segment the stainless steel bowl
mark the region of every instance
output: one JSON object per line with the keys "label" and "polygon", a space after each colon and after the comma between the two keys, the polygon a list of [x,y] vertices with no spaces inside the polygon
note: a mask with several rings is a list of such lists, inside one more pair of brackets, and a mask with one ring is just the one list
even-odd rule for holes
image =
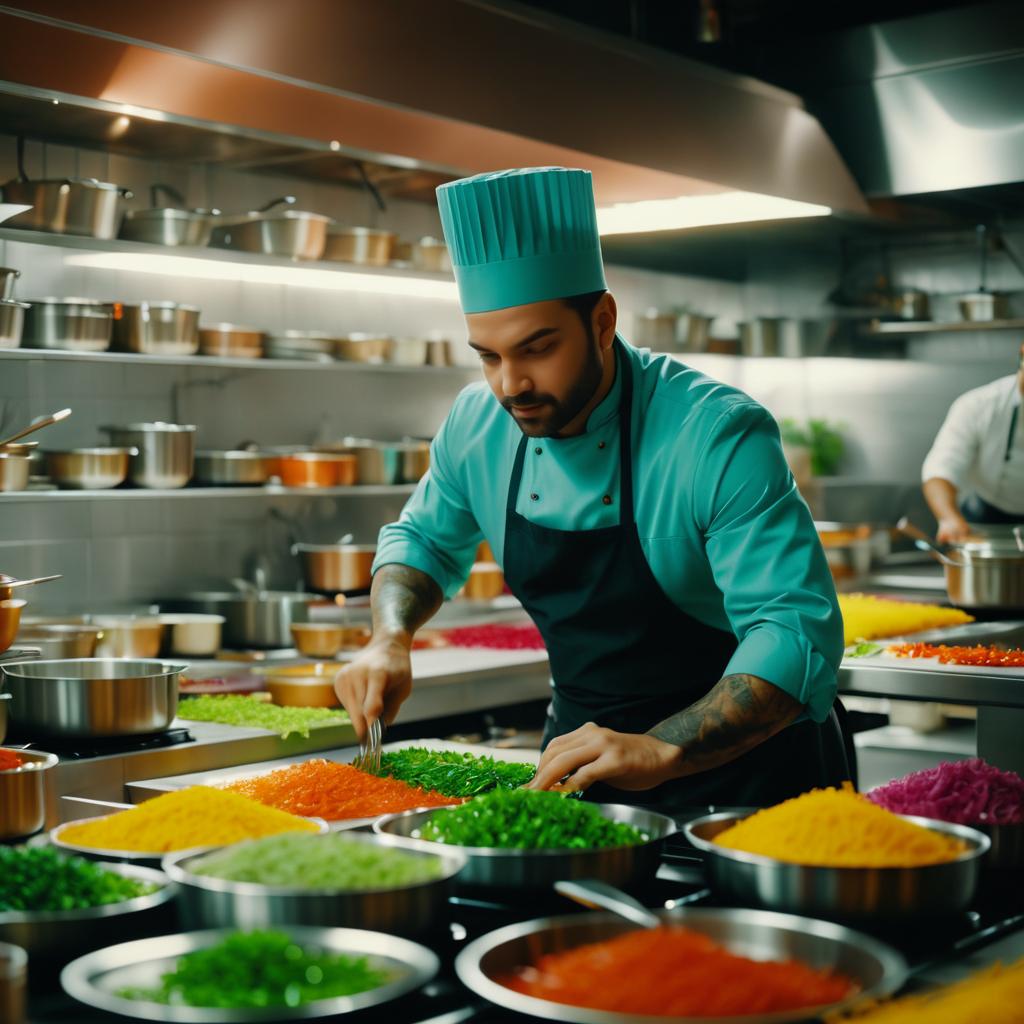
{"label": "stainless steel bowl", "polygon": [[198,351],[199,344],[198,329],[200,312],[197,307],[170,302],[143,302],[135,304],[116,302],[113,307],[112,347],[118,351],[157,355],[192,355]]}
{"label": "stainless steel bowl", "polygon": [[199,350],[202,355],[242,358],[262,358],[266,337],[265,333],[255,328],[228,323],[221,323],[199,327]]}
{"label": "stainless steel bowl", "polygon": [[159,621],[164,628],[161,649],[161,653],[173,656],[198,657],[210,657],[216,654],[221,645],[223,627],[225,620],[223,615],[194,613],[165,613],[159,615]]}
{"label": "stainless steel bowl", "polygon": [[25,311],[29,309],[29,304],[6,298],[0,301],[0,349],[10,349],[19,347],[22,339]]}
{"label": "stainless steel bowl", "polygon": [[105,351],[110,347],[113,311],[112,304],[90,299],[49,297],[30,301],[30,308],[25,311],[25,322],[23,334],[23,346],[30,348],[55,349],[79,351]]}
{"label": "stainless steel bowl", "polygon": [[339,544],[321,545],[300,543],[292,546],[292,553],[301,557],[305,582],[310,589],[325,593],[338,593],[369,589],[372,581],[372,566],[376,551],[376,545]]}
{"label": "stainless steel bowl", "polygon": [[24,491],[28,487],[31,465],[31,456],[6,452],[0,452],[0,492]]}
{"label": "stainless steel bowl", "polygon": [[430,463],[430,448],[429,443],[418,441],[386,442],[355,438],[346,438],[341,443],[318,446],[320,450],[353,453],[358,459],[357,477],[359,484],[372,485],[391,485],[415,483],[428,471]]}
{"label": "stainless steel bowl", "polygon": [[212,486],[259,486],[265,484],[269,479],[274,458],[264,453],[241,450],[212,450],[197,452],[195,456],[194,476],[197,483]]}
{"label": "stainless steel bowl", "polygon": [[176,894],[176,888],[161,872],[149,868],[117,863],[102,863],[106,871],[160,887],[151,893],[116,903],[87,908],[59,911],[0,911],[0,940],[16,943],[34,957],[76,956],[128,937],[142,938],[163,927],[172,927],[174,917],[170,905]]}
{"label": "stainless steel bowl", "polygon": [[[748,910],[684,907],[657,912],[666,923],[678,924],[702,933],[739,955],[759,960],[798,960],[814,968],[835,970],[859,982],[860,992],[828,1008],[833,1011],[870,999],[877,999],[899,990],[907,976],[907,964],[896,951],[873,938],[832,923],[785,914]],[[612,914],[596,913],[543,918],[501,928],[470,943],[457,957],[454,965],[459,979],[474,993],[501,1007],[543,1019],[588,1024],[637,1024],[641,1021],[690,1020],[694,1024],[713,1024],[712,1020],[689,1018],[659,1018],[576,1007],[517,993],[496,980],[536,962],[541,956],[611,939],[636,929],[628,922]],[[797,1012],[722,1018],[714,1020],[761,1024],[817,1018],[826,1008],[809,1008]],[[593,978],[595,986],[601,984],[600,976]]]}
{"label": "stainless steel bowl", "polygon": [[[44,826],[46,814],[46,793],[45,780],[46,772],[58,764],[57,755],[40,751],[17,749],[16,753],[25,763],[18,768],[0,771],[0,841],[23,838],[35,834]],[[15,704],[16,698],[11,694],[0,694],[0,709],[6,703]]]}
{"label": "stainless steel bowl", "polygon": [[92,658],[95,654],[97,643],[103,631],[100,627],[80,624],[57,623],[27,626],[20,629],[15,642],[38,648],[42,658],[48,660],[61,660],[87,658]]}
{"label": "stainless steel bowl", "polygon": [[192,425],[154,422],[100,428],[109,434],[113,445],[137,448],[138,454],[132,457],[129,472],[132,483],[143,488],[158,489],[176,489],[185,486],[193,475],[196,427]]}
{"label": "stainless steel bowl", "polygon": [[33,208],[8,220],[8,226],[67,234],[80,235],[103,239],[113,239],[117,234],[119,198],[132,198],[132,192],[113,183],[102,182],[92,178],[65,178],[38,180],[14,180],[6,182],[3,187],[5,202],[28,205]]}
{"label": "stainless steel bowl", "polygon": [[362,265],[375,266],[386,266],[390,260],[397,235],[391,232],[363,227],[351,227],[332,230],[328,232],[323,257],[327,260],[349,262]]}
{"label": "stainless steel bowl", "polygon": [[102,737],[135,735],[164,731],[171,725],[177,709],[179,678],[187,666],[151,660],[114,659],[71,659],[67,660],[24,662],[2,667],[7,689],[13,695],[11,720],[21,733],[32,736]]}
{"label": "stainless steel bowl", "polygon": [[162,207],[126,211],[118,235],[122,239],[167,246],[205,246],[209,243],[214,224],[215,212],[211,210]]}
{"label": "stainless steel bowl", "polygon": [[190,867],[204,854],[182,853],[168,855],[162,862],[162,870],[180,886],[178,904],[183,926],[188,929],[217,927],[260,928],[291,924],[354,927],[407,935],[421,934],[444,924],[448,914],[448,900],[454,890],[453,880],[465,864],[465,856],[457,850],[443,848],[430,851],[409,848],[405,841],[392,837],[349,832],[343,839],[336,833],[325,837],[325,841],[400,848],[411,856],[439,860],[442,871],[441,877],[409,886],[366,890],[308,889],[275,887],[254,883],[229,881],[193,873]]}
{"label": "stainless steel bowl", "polygon": [[962,295],[958,300],[958,306],[962,319],[968,321],[989,321],[1005,319],[1008,305],[1006,294],[981,291]]}
{"label": "stainless steel bowl", "polygon": [[426,985],[440,970],[439,957],[423,946],[398,937],[358,929],[292,926],[285,929],[299,944],[314,946],[336,954],[364,957],[374,966],[386,970],[393,980],[380,987],[360,994],[319,1000],[291,1010],[280,1008],[234,1010],[169,1006],[122,998],[114,993],[125,987],[148,989],[159,987],[161,976],[173,969],[179,956],[220,943],[231,932],[220,930],[197,931],[118,944],[86,955],[70,963],[61,973],[61,983],[66,993],[83,1004],[133,1019],[172,1022],[203,1022],[209,1024],[327,1018],[365,1009],[372,1019],[386,1019],[386,1013],[372,1010]]}
{"label": "stainless steel bowl", "polygon": [[136,447],[91,447],[45,452],[47,471],[50,479],[60,487],[71,489],[83,489],[96,490],[117,487],[127,479],[131,457],[139,454]]}
{"label": "stainless steel bowl", "polygon": [[270,212],[252,212],[240,218],[234,216],[222,218],[222,222],[215,226],[210,241],[210,245],[235,250],[303,260],[317,260],[322,257],[326,243],[328,226],[333,223],[330,217],[311,212],[288,209]]}
{"label": "stainless steel bowl", "polygon": [[338,360],[366,363],[382,363],[389,360],[393,339],[389,336],[362,332],[342,335],[336,339],[334,353]]}
{"label": "stainless steel bowl", "polygon": [[907,821],[966,842],[969,850],[954,860],[938,864],[911,868],[810,867],[723,848],[712,841],[717,835],[749,814],[732,811],[705,815],[684,825],[684,833],[691,843],[705,854],[706,873],[711,886],[727,899],[745,906],[762,906],[770,909],[828,918],[910,919],[956,913],[966,908],[975,894],[981,861],[991,846],[988,837],[973,829],[920,817],[902,816]]}
{"label": "stainless steel bowl", "polygon": [[[624,888],[652,879],[658,870],[664,840],[677,831],[674,821],[667,816],[627,805],[595,804],[608,819],[630,825],[648,834],[650,838],[647,842],[630,846],[576,850],[531,850],[458,847],[467,857],[467,865],[457,878],[458,886],[519,889],[548,889],[558,880],[593,878]],[[402,837],[429,851],[445,846],[418,838],[422,825],[435,812],[445,813],[445,808],[417,810],[382,817],[372,826],[378,834]]]}
{"label": "stainless steel bowl", "polygon": [[97,640],[96,658],[125,658],[148,659],[156,658],[160,653],[164,627],[157,616],[101,615],[93,617],[93,623],[102,630]]}
{"label": "stainless steel bowl", "polygon": [[265,354],[267,358],[312,361],[333,361],[336,339],[331,335],[319,332],[288,330],[270,336],[265,343]]}
{"label": "stainless steel bowl", "polygon": [[402,366],[426,366],[429,342],[427,338],[408,337],[394,338],[388,358],[391,363]]}
{"label": "stainless steel bowl", "polygon": [[222,615],[225,619],[223,630],[224,647],[238,649],[261,648],[290,648],[292,643],[290,629],[292,622],[308,622],[310,604],[318,599],[316,595],[297,592],[261,591],[252,593],[214,592],[196,592],[160,602],[161,611],[191,611]]}

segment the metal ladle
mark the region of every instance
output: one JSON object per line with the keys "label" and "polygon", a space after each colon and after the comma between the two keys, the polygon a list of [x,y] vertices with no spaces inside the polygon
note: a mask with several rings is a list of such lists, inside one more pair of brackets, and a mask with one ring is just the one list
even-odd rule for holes
{"label": "metal ladle", "polygon": [[937,561],[944,565],[951,565],[960,566],[962,563],[950,558],[923,530],[909,522],[908,518],[904,516],[897,522],[896,527],[900,532],[914,540],[919,548],[929,551]]}
{"label": "metal ladle", "polygon": [[59,422],[71,415],[72,411],[69,407],[48,416],[45,416],[33,421],[28,427],[0,442],[0,449],[42,428]]}
{"label": "metal ladle", "polygon": [[558,893],[584,906],[594,909],[608,910],[641,927],[651,929],[661,927],[662,922],[659,917],[631,896],[605,882],[594,879],[573,881],[557,881],[553,887]]}

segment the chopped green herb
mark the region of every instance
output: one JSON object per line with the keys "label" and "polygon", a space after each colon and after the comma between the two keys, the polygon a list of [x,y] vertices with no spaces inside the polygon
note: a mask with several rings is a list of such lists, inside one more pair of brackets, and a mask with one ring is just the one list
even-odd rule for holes
{"label": "chopped green herb", "polygon": [[861,641],[846,650],[844,656],[854,658],[870,656],[879,652],[883,649],[882,645],[877,644],[865,641]]}
{"label": "chopped green herb", "polygon": [[278,706],[243,695],[203,695],[183,700],[179,705],[178,717],[184,720],[210,722],[266,729],[278,732],[283,739],[292,734],[308,737],[311,728],[347,723],[349,719],[345,712],[326,708]]}
{"label": "chopped green herb", "polygon": [[410,747],[396,751],[383,753],[379,775],[389,776],[412,785],[453,797],[470,797],[496,788],[515,789],[529,782],[537,770],[532,764],[499,761],[492,757],[452,751],[435,751],[420,747]]}

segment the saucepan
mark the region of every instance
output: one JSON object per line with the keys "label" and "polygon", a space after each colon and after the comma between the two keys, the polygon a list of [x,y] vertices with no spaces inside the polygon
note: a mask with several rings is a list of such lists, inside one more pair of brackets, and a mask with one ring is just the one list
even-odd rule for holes
{"label": "saucepan", "polygon": [[[119,238],[168,246],[204,246],[208,244],[215,219],[221,211],[215,209],[187,209],[184,198],[178,190],[166,184],[157,183],[150,186],[151,208],[128,211],[123,218]],[[164,193],[175,206],[160,206],[160,193]]]}
{"label": "saucepan", "polygon": [[350,592],[369,589],[372,581],[371,569],[376,552],[376,546],[349,543],[347,538],[337,544],[318,544],[298,543],[292,546],[292,555],[301,556],[306,585],[316,591],[328,593]]}
{"label": "saucepan", "polygon": [[219,218],[211,237],[211,245],[242,251],[299,259],[320,259],[323,254],[331,218],[317,213],[292,209],[275,209],[281,206],[292,206],[295,202],[295,196],[284,196],[273,200],[259,210],[239,215],[229,215]]}

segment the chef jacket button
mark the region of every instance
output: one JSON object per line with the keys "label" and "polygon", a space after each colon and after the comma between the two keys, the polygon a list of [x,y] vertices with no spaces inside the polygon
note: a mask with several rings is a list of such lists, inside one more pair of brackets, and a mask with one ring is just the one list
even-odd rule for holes
{"label": "chef jacket button", "polygon": [[531,493],[530,496],[531,501],[535,501],[539,500],[539,494],[535,493]]}
{"label": "chef jacket button", "polygon": [[601,498],[604,505],[609,505],[612,503],[612,499],[610,495],[605,495]]}
{"label": "chef jacket button", "polygon": [[537,455],[542,454],[543,449],[539,446],[534,448],[534,450]]}
{"label": "chef jacket button", "polygon": [[606,446],[606,442],[601,440],[598,444],[598,448],[603,450]]}

